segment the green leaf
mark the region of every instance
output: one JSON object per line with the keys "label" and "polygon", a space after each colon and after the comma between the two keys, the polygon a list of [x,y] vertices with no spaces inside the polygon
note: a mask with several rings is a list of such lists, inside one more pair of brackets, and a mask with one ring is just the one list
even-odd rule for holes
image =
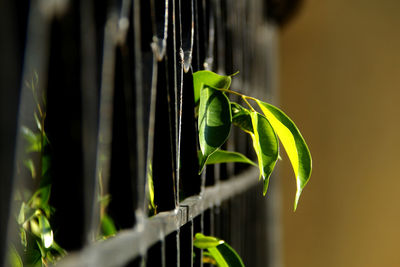
{"label": "green leaf", "polygon": [[200,102],[198,123],[199,135],[199,141],[202,154],[200,169],[199,173],[201,173],[209,156],[224,144],[228,137],[230,132],[232,118],[231,114],[230,103],[225,94],[209,86],[205,86],[200,93]]}
{"label": "green leaf", "polygon": [[111,217],[110,217],[106,214],[104,215],[103,216],[101,222],[101,227],[103,236],[106,237],[114,236],[117,232],[114,222]]}
{"label": "green leaf", "polygon": [[20,234],[21,244],[26,248],[28,243],[27,239],[27,235],[26,230],[22,227],[20,227],[19,230],[20,230]]}
{"label": "green leaf", "polygon": [[279,144],[276,135],[271,126],[264,116],[256,112],[247,109],[236,103],[231,103],[232,113],[232,120],[233,124],[239,127],[251,136],[253,142],[253,146],[257,156],[259,169],[260,169],[260,178],[263,177],[264,183],[263,194],[265,195],[267,191],[269,182],[269,178],[279,157]]}
{"label": "green leaf", "polygon": [[267,103],[257,100],[257,103],[278,136],[287,153],[293,168],[296,178],[297,190],[294,205],[294,210],[296,210],[300,196],[311,175],[312,167],[312,161],[310,152],[305,141],[300,132],[292,120],[281,110]]}
{"label": "green leaf", "polygon": [[49,169],[50,165],[50,156],[46,155],[45,154],[42,158],[42,176],[44,176]]}
{"label": "green leaf", "polygon": [[17,218],[17,223],[21,225],[22,224],[25,222],[25,202],[22,202],[18,217]]}
{"label": "green leaf", "polygon": [[208,250],[213,257],[216,261],[218,265],[218,266],[235,267],[244,267],[244,264],[241,258],[235,250],[225,242],[224,243],[214,248],[209,248]]}
{"label": "green leaf", "polygon": [[8,260],[11,267],[23,267],[23,263],[21,258],[19,254],[13,245],[11,245],[9,249],[9,253]]}
{"label": "green leaf", "polygon": [[148,162],[147,182],[148,184],[148,194],[149,206],[149,210],[152,215],[155,215],[157,212],[157,205],[155,204],[154,197],[154,188],[153,177],[152,164],[150,160]]}
{"label": "green leaf", "polygon": [[[212,154],[211,154],[206,162],[207,165],[212,164],[224,163],[233,162],[244,163],[249,164],[254,166],[258,165],[244,155],[238,152],[228,151],[227,151],[219,149]],[[201,151],[199,151],[199,157],[201,157]]]}
{"label": "green leaf", "polygon": [[37,127],[39,131],[42,131],[42,127],[40,119],[38,117],[36,112],[35,111],[34,116],[36,124]]}
{"label": "green leaf", "polygon": [[200,233],[196,233],[193,245],[200,249],[207,249],[209,253],[205,252],[204,255],[208,258],[215,260],[218,266],[223,267],[235,267],[239,266],[240,267],[244,266],[244,265],[240,257],[232,247],[222,240],[212,236],[206,236]]}
{"label": "green leaf", "polygon": [[193,74],[194,92],[195,104],[199,101],[201,93],[201,90],[205,87],[203,86],[208,86],[220,89],[229,89],[231,82],[231,77],[229,76],[223,76],[210,71],[204,70],[200,71],[198,71],[194,73]]}
{"label": "green leaf", "polygon": [[67,255],[67,252],[62,248],[54,241],[52,245],[52,249],[53,249],[61,256],[63,256]]}
{"label": "green leaf", "polygon": [[[39,208],[46,211],[46,213],[49,213],[50,212],[50,208],[48,204],[48,202],[50,198],[51,189],[51,185],[49,185],[39,188],[37,191],[36,190],[32,197],[28,202],[29,205],[30,203],[33,207],[38,208]],[[50,214],[45,214],[48,215]]]}
{"label": "green leaf", "polygon": [[269,178],[273,170],[278,159],[279,151],[279,145],[277,137],[270,124],[265,117],[258,113],[253,111],[250,114],[254,132],[250,134],[252,138],[253,142],[253,146],[257,156],[260,172],[260,179],[262,175],[264,180],[264,184],[263,193],[265,195],[267,191],[269,182]]}
{"label": "green leaf", "polygon": [[26,167],[28,168],[30,172],[33,179],[37,178],[36,177],[36,172],[34,164],[32,159],[26,159],[28,160],[24,160],[23,162],[25,166]]}
{"label": "green leaf", "polygon": [[196,233],[195,238],[193,244],[196,247],[200,249],[206,249],[210,248],[215,247],[223,243],[224,243],[224,241],[212,236],[206,236],[201,233]]}
{"label": "green leaf", "polygon": [[32,130],[25,126],[22,126],[21,129],[22,134],[24,138],[28,141],[29,145],[26,149],[26,151],[27,153],[32,152],[40,152],[42,148],[41,141],[41,133],[34,133]]}
{"label": "green leaf", "polygon": [[46,249],[51,247],[53,243],[53,232],[51,228],[50,224],[46,217],[44,215],[40,214],[38,217],[40,230],[40,234],[42,241],[42,243]]}
{"label": "green leaf", "polygon": [[234,102],[231,102],[232,118],[232,123],[240,128],[244,131],[250,134],[253,133],[253,128],[249,110]]}

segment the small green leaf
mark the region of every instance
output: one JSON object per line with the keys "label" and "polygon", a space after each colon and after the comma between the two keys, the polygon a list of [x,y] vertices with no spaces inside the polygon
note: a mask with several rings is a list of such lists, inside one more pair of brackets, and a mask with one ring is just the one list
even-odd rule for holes
{"label": "small green leaf", "polygon": [[46,217],[44,215],[40,214],[38,218],[39,222],[39,227],[40,227],[42,243],[46,249],[51,247],[53,243],[53,232],[51,228],[50,224]]}
{"label": "small green leaf", "polygon": [[47,186],[42,187],[37,190],[29,201],[28,203],[32,205],[33,207],[43,209],[41,210],[45,210],[49,209],[48,204],[48,202],[50,197],[51,189],[51,185],[47,185]]}
{"label": "small green leaf", "polygon": [[108,207],[108,206],[111,201],[111,195],[109,194],[107,194],[105,195],[101,197],[100,197],[99,201],[100,205],[104,208]]}
{"label": "small green leaf", "polygon": [[25,202],[22,202],[18,217],[17,218],[17,223],[21,225],[22,224],[25,222]]}
{"label": "small green leaf", "polygon": [[[233,162],[250,164],[251,165],[256,166],[258,165],[244,155],[238,152],[228,151],[227,151],[219,149],[212,154],[211,154],[206,162],[207,165],[212,164],[224,163]],[[199,157],[201,157],[201,151],[199,151]]]}
{"label": "small green leaf", "polygon": [[40,152],[42,148],[41,145],[41,133],[35,133],[27,127],[26,126],[22,126],[21,129],[22,134],[24,138],[28,141],[29,145],[26,149],[26,151],[27,153],[32,152]]}
{"label": "small green leaf", "polygon": [[103,236],[106,237],[114,236],[117,232],[114,222],[111,217],[109,217],[106,213],[102,218],[101,223],[101,227]]}
{"label": "small green leaf", "polygon": [[208,86],[220,89],[229,89],[231,82],[231,77],[229,76],[223,76],[210,71],[205,70],[199,71],[193,73],[194,93],[195,103],[199,102],[201,91],[204,87],[204,86]]}
{"label": "small green leaf", "polygon": [[34,116],[36,124],[37,127],[39,131],[42,131],[42,127],[40,119],[38,117],[36,112],[35,111]]}
{"label": "small green leaf", "polygon": [[27,239],[27,235],[26,230],[22,227],[20,227],[20,234],[21,244],[26,248],[28,243]]}
{"label": "small green leaf", "polygon": [[200,249],[205,249],[209,250],[202,255],[206,256],[207,263],[212,263],[216,262],[219,267],[240,267],[244,266],[244,265],[240,257],[232,247],[231,247],[224,241],[212,236],[206,236],[200,233],[196,233],[195,238],[193,244],[196,247]]}
{"label": "small green leaf", "polygon": [[23,162],[25,166],[26,167],[28,168],[30,172],[33,179],[37,178],[36,177],[36,172],[34,164],[32,159],[26,159],[28,160],[24,160]]}
{"label": "small green leaf", "polygon": [[149,159],[148,165],[147,180],[148,178],[147,184],[148,182],[148,194],[149,206],[149,210],[151,215],[155,215],[157,212],[157,205],[155,204],[154,197],[154,189],[153,176],[152,165],[150,160]]}
{"label": "small green leaf", "polygon": [[200,93],[200,103],[198,123],[199,135],[199,141],[202,155],[199,173],[202,171],[209,156],[224,144],[228,137],[230,132],[232,118],[231,114],[230,103],[225,94],[209,86],[205,86]]}
{"label": "small green leaf", "polygon": [[283,145],[287,153],[293,168],[296,178],[297,190],[294,205],[294,210],[296,210],[301,193],[310,178],[312,169],[312,161],[310,152],[305,141],[300,132],[292,120],[283,112],[279,109],[267,103],[257,100],[257,103],[273,128]]}
{"label": "small green leaf", "polygon": [[253,146],[257,156],[260,170],[260,178],[263,177],[264,181],[264,185],[263,194],[266,194],[269,182],[269,178],[273,170],[278,159],[279,151],[279,145],[277,137],[270,124],[265,117],[260,114],[256,112],[251,112],[250,114],[254,132],[251,135],[253,142]]}
{"label": "small green leaf", "polygon": [[230,267],[224,257],[219,251],[216,247],[212,247],[214,248],[208,248],[208,250],[213,259],[216,261],[218,267]]}
{"label": "small green leaf", "polygon": [[234,102],[231,102],[232,118],[232,123],[240,128],[244,131],[248,133],[253,133],[253,128],[249,110]]}
{"label": "small green leaf", "polygon": [[224,243],[224,241],[212,236],[206,236],[201,233],[196,233],[195,238],[193,244],[196,247],[200,249],[206,249],[215,247],[223,243]]}
{"label": "small green leaf", "polygon": [[50,165],[50,156],[46,155],[45,154],[42,158],[42,176],[44,176],[49,169]]}

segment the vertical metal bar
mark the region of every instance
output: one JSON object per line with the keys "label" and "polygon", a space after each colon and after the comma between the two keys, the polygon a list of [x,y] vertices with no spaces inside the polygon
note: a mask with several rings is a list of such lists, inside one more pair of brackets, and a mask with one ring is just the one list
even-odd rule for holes
{"label": "vertical metal bar", "polygon": [[176,251],[177,249],[176,258],[177,262],[176,266],[179,267],[180,267],[180,256],[181,252],[180,247],[180,230],[179,228],[176,234]]}
{"label": "vertical metal bar", "polygon": [[98,137],[97,142],[95,191],[93,197],[94,198],[92,207],[91,228],[89,232],[89,241],[94,241],[96,238],[98,233],[100,222],[100,211],[99,196],[108,191],[108,186],[110,170],[112,131],[113,109],[114,90],[115,60],[115,43],[117,31],[117,17],[114,11],[112,12],[109,19],[106,21],[104,36],[104,38],[102,72],[102,78],[100,92],[99,121]]}
{"label": "vertical metal bar", "polygon": [[[18,31],[16,15],[17,11],[13,2],[9,1],[0,1],[0,41],[0,56],[3,60],[0,63],[0,120],[1,127],[0,146],[0,172],[3,176],[0,180],[0,236],[7,237],[7,226],[10,215],[10,211],[12,199],[12,190],[13,168],[15,151],[17,118],[19,89],[19,83],[21,68],[20,55],[22,54],[18,48]],[[4,237],[0,244],[0,266],[5,265],[6,252],[8,244]]]}
{"label": "vertical metal bar", "polygon": [[[25,86],[25,82],[30,82],[35,74],[40,76],[37,82],[37,86],[36,91],[39,96],[43,95],[45,89],[47,78],[47,70],[49,51],[49,44],[50,20],[53,15],[52,10],[43,10],[43,7],[49,7],[47,4],[41,6],[41,1],[32,1],[28,17],[28,23],[27,34],[22,76],[17,123],[16,138],[16,145],[14,159],[14,169],[11,190],[13,196],[18,188],[26,188],[29,177],[24,176],[19,173],[18,169],[26,150],[23,146],[23,139],[21,135],[21,127],[25,126],[31,129],[35,127],[33,112],[35,104],[31,91]],[[17,208],[15,201],[11,201],[10,215],[8,218],[6,240],[6,244],[13,242],[17,242],[18,236],[13,235],[17,232],[15,228],[16,224],[14,214],[16,214]]]}
{"label": "vertical metal bar", "polygon": [[86,242],[90,241],[89,234],[91,227],[91,217],[93,205],[93,201],[95,201],[96,173],[96,149],[97,139],[98,117],[98,90],[96,70],[95,30],[93,18],[94,12],[92,2],[87,0],[80,1],[81,19],[81,39],[82,53],[81,57],[82,61],[82,77],[81,81],[82,85],[82,114],[83,158],[84,184],[84,209],[85,213],[84,224],[84,231]]}
{"label": "vertical metal bar", "polygon": [[[149,175],[153,175],[148,173],[150,169],[150,165],[152,161],[153,157],[154,145],[154,136],[155,118],[156,106],[157,86],[158,64],[157,59],[153,50],[153,62],[152,67],[153,65],[152,79],[150,101],[150,109],[149,122],[147,147],[146,166],[146,177]],[[146,178],[145,182],[145,188],[146,192],[145,199],[148,195],[148,181]],[[143,202],[143,210],[145,210],[146,201]]]}
{"label": "vertical metal bar", "polygon": [[137,188],[137,205],[135,215],[136,213],[136,221],[142,221],[145,216],[145,189],[146,161],[145,131],[148,129],[144,129],[144,112],[143,101],[144,99],[142,90],[143,86],[143,81],[142,76],[143,70],[141,48],[141,44],[140,1],[134,1],[132,8],[133,8],[133,38],[135,43],[134,47],[135,69],[135,77],[136,85],[135,83],[136,113],[136,118],[137,152],[137,176],[136,180]]}
{"label": "vertical metal bar", "polygon": [[[176,100],[178,104],[177,109],[177,167],[176,175],[177,192],[177,196],[176,203],[179,204],[179,188],[181,176],[180,178],[180,173],[181,165],[180,167],[181,155],[180,155],[182,124],[182,108],[183,102],[182,104],[183,76],[183,68],[182,64],[183,62],[182,39],[182,35],[181,14],[180,9],[181,11],[181,0],[177,0],[178,4],[176,6],[175,0],[174,0],[173,17],[178,20],[175,20],[175,25],[174,30],[179,32],[174,32],[174,36],[178,36],[178,42],[175,42],[175,46],[174,49],[179,49],[179,51],[175,51],[175,55],[174,62],[176,62],[176,73],[177,85],[176,89],[177,93]],[[176,29],[176,23],[178,23],[178,29]],[[179,56],[177,56],[179,52]],[[178,10],[178,12],[175,11]]]}
{"label": "vertical metal bar", "polygon": [[161,267],[166,267],[166,246],[165,237],[160,241],[161,243],[161,263],[162,263]]}
{"label": "vertical metal bar", "polygon": [[209,20],[208,22],[209,28],[207,33],[208,35],[206,39],[208,40],[208,50],[206,53],[206,58],[204,64],[204,68],[207,70],[212,70],[214,67],[214,50],[215,42],[216,36],[215,38],[216,33],[215,26],[215,10],[213,7],[216,5],[210,0],[206,3],[208,3],[209,9],[209,18],[205,18]]}

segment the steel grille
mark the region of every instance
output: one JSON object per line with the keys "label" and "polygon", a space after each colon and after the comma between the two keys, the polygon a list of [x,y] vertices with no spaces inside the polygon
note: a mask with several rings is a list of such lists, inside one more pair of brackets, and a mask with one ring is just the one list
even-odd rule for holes
{"label": "steel grille", "polygon": [[[0,259],[4,263],[8,242],[16,241],[13,193],[19,187],[33,187],[28,176],[20,172],[18,163],[24,156],[24,147],[20,132],[22,126],[33,126],[32,110],[35,104],[30,92],[25,87],[25,82],[38,75],[38,93],[46,96],[47,108],[46,129],[51,145],[52,164],[51,173],[53,181],[50,203],[57,209],[52,218],[57,241],[70,252],[58,265],[65,266],[201,266],[201,251],[192,247],[194,233],[201,232],[223,238],[237,250],[247,266],[279,266],[278,235],[276,206],[277,183],[272,182],[268,199],[263,198],[257,170],[240,164],[221,164],[207,167],[206,173],[198,175],[196,124],[194,110],[192,72],[206,68],[224,74],[241,73],[234,79],[232,87],[243,92],[272,102],[276,100],[277,42],[276,25],[267,17],[268,1],[248,0],[96,0],[21,0],[17,1],[3,1],[0,11],[2,28],[1,54],[5,60],[1,65],[1,123],[1,169],[4,176],[1,181],[1,236],[7,237],[1,242]],[[98,196],[107,193],[112,197],[107,213],[112,217],[120,231],[115,237],[99,242],[94,241],[99,229],[100,210]],[[234,130],[225,148],[242,152],[252,157],[251,145],[244,135]],[[149,218],[146,195],[146,180],[151,168],[158,214]]]}

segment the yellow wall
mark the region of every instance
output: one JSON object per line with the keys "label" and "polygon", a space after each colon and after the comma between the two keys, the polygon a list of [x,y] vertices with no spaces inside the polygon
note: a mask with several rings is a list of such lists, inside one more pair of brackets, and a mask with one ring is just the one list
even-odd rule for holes
{"label": "yellow wall", "polygon": [[294,177],[286,157],[282,164],[283,204],[282,210],[284,263],[286,267],[339,267],[400,266],[400,52],[400,0],[310,0],[306,0],[296,17],[282,31],[280,36],[281,78],[281,106],[297,123],[311,150],[313,158],[313,172],[310,182],[305,189],[297,213],[292,212],[295,187]]}

